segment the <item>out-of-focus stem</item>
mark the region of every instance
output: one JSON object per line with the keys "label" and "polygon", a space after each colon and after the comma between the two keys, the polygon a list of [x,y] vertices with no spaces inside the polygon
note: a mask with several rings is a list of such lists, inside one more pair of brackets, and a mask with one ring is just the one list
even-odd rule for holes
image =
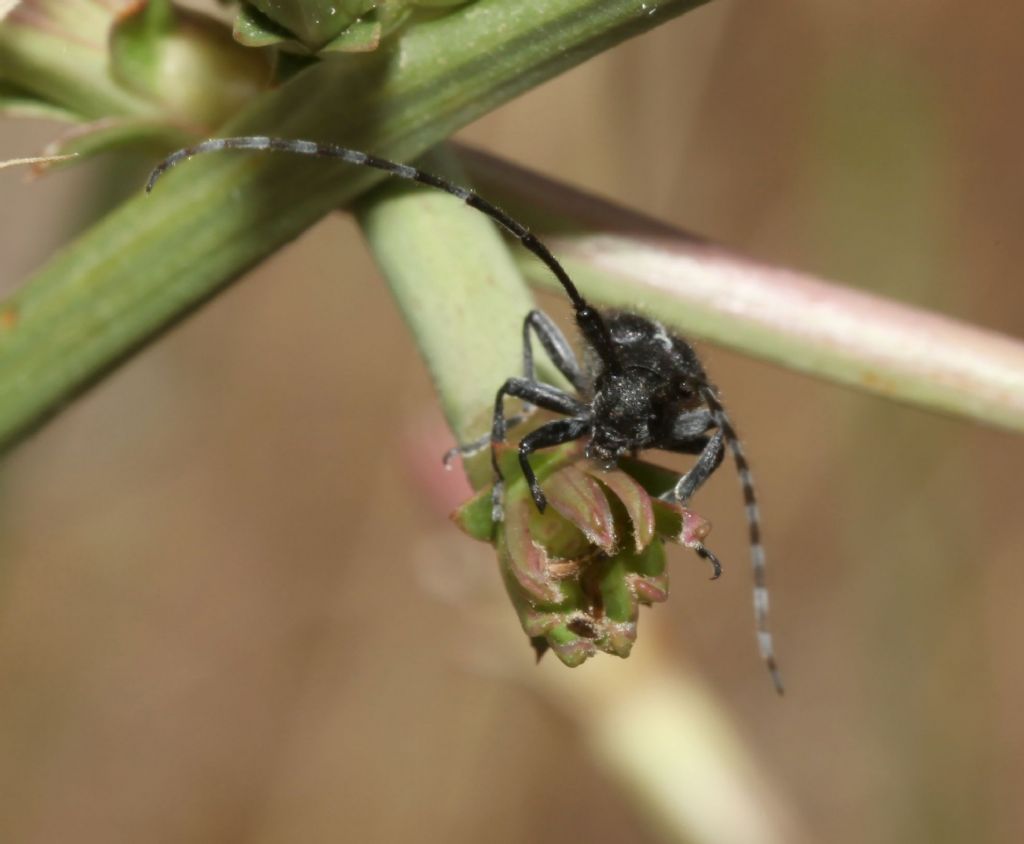
{"label": "out-of-focus stem", "polygon": [[[930,409],[970,418],[1013,430],[1024,431],[1024,342],[937,314],[797,272],[760,263],[646,217],[479,152],[459,147],[460,158],[480,190],[500,201],[537,229],[551,232],[545,239],[585,292],[603,305],[639,308],[692,337],[703,338],[806,373]],[[545,269],[527,256],[520,256],[521,265],[532,282],[555,289],[559,286]]]}
{"label": "out-of-focus stem", "polygon": [[[679,670],[677,655],[669,660],[654,637],[648,635],[626,661],[596,659],[580,670],[568,671],[557,665],[531,671],[531,680],[578,724],[583,742],[608,773],[640,807],[644,818],[668,840],[697,844],[800,844],[808,840],[797,818],[754,759],[746,745],[708,687],[690,673]],[[785,705],[765,687],[764,719],[775,717],[772,710]]]}

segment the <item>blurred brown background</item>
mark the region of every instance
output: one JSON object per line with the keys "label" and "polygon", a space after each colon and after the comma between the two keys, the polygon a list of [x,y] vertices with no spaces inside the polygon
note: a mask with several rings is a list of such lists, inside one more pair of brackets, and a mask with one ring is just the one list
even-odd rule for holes
{"label": "blurred brown background", "polygon": [[[424,370],[351,220],[336,214],[103,383],[5,461],[0,476],[0,842],[564,841],[658,841],[657,834],[578,739],[571,716],[531,683],[533,673],[567,671],[550,659],[534,670],[488,551],[447,526],[436,458],[447,445]],[[898,406],[706,347],[708,363],[744,433],[762,493],[777,645],[791,694],[775,700],[753,646],[743,516],[734,478],[723,470],[700,499],[728,574],[713,586],[688,554],[675,555],[673,600],[642,617],[638,649],[654,642],[707,680],[772,790],[810,842],[1015,842],[1024,839],[1024,578],[1021,438]],[[531,93],[465,131],[461,137],[515,160],[732,245],[740,250],[1017,335],[1024,333],[1024,97],[1024,6],[1009,0],[744,3],[720,0]],[[0,173],[0,286],[8,293],[84,218],[97,172],[86,167],[27,184],[14,171]],[[0,121],[0,158],[35,153],[54,127]],[[488,608],[488,629],[458,603]]]}

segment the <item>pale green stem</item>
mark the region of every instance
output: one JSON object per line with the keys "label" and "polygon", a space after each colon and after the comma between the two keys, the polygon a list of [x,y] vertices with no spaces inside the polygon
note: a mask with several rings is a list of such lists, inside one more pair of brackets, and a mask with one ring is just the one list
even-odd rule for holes
{"label": "pale green stem", "polygon": [[[487,155],[459,147],[462,162],[483,194],[502,202],[529,224],[552,233],[544,238],[585,292],[599,304],[640,309],[689,336],[706,339],[796,370],[932,410],[961,416],[1018,431],[1024,431],[1024,342],[940,315],[798,272],[764,264]],[[546,288],[560,289],[545,268],[526,255],[517,256],[530,281]]]}
{"label": "pale green stem", "polygon": [[[371,247],[432,376],[448,423],[460,443],[472,442],[489,432],[494,396],[499,384],[522,368],[522,319],[535,303],[494,223],[456,197],[407,183],[392,183],[372,192],[357,204],[357,213]],[[466,183],[449,154],[432,153],[417,163],[431,172],[443,174],[457,183]],[[471,463],[473,480],[478,487],[491,480],[490,462]]]}

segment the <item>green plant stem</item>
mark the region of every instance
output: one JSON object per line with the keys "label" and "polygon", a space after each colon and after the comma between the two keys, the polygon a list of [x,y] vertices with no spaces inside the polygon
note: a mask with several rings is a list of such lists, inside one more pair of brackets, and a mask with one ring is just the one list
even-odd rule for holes
{"label": "green plant stem", "polygon": [[[534,306],[531,294],[495,224],[457,198],[407,183],[391,182],[363,197],[356,205],[357,217],[433,378],[447,420],[459,443],[472,442],[489,432],[496,386],[522,367],[521,317]],[[451,155],[436,151],[417,163],[425,169],[464,184],[466,180]],[[473,461],[466,464],[475,487],[492,480],[489,461]]]}
{"label": "green plant stem", "polygon": [[[932,410],[969,418],[1016,431],[1024,431],[1024,342],[917,308],[792,271],[760,263],[641,215],[482,153],[457,146],[462,163],[479,189],[538,230],[552,233],[544,238],[588,296],[603,305],[640,308],[689,336],[706,339],[795,370]],[[516,255],[530,281],[544,288],[559,289],[547,270],[528,255]]]}
{"label": "green plant stem", "polygon": [[[194,161],[164,178],[152,197],[130,200],[83,235],[34,276],[15,297],[0,305],[0,450],[9,447],[122,360],[225,287],[232,279],[339,205],[348,203],[383,176],[362,169],[272,155],[224,155]],[[505,0],[479,0],[465,8],[412,27],[385,52],[357,61],[327,61],[315,65],[280,88],[257,99],[224,133],[268,132],[284,136],[334,139],[400,160],[415,157],[453,131],[527,89],[630,36],[646,30],[699,4],[698,0],[552,0],[543,4],[510,3]]]}

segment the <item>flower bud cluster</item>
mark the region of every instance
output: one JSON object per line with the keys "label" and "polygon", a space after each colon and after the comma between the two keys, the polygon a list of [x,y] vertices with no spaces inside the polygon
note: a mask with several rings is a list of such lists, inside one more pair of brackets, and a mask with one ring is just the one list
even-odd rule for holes
{"label": "flower bud cluster", "polygon": [[711,525],[692,511],[657,496],[673,487],[677,475],[638,461],[623,461],[621,467],[606,471],[584,459],[579,442],[532,458],[549,506],[540,514],[518,467],[516,450],[505,447],[498,454],[505,481],[502,523],[491,522],[491,490],[484,490],[453,514],[453,521],[473,537],[494,543],[506,588],[525,631],[539,656],[550,649],[564,664],[575,667],[600,651],[626,658],[636,639],[640,606],[666,601],[668,589],[664,543],[669,541],[700,549]]}

